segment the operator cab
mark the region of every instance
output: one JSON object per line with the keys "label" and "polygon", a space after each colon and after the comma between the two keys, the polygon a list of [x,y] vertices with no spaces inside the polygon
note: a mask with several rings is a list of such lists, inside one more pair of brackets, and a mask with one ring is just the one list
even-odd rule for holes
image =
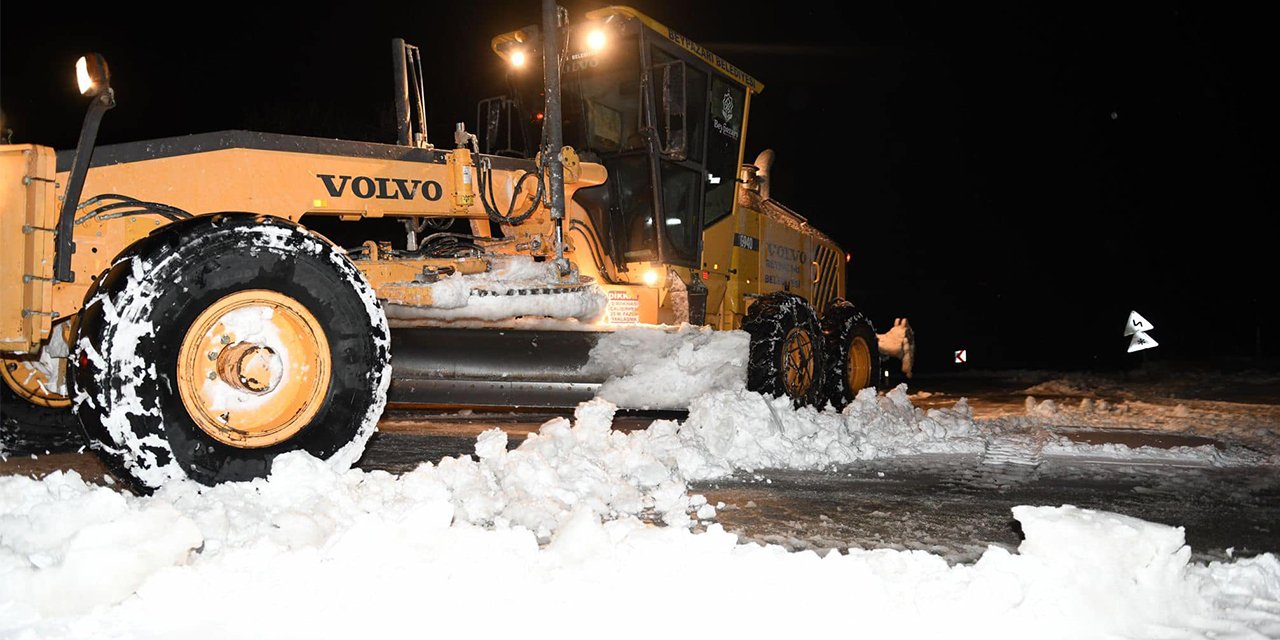
{"label": "operator cab", "polygon": [[[674,31],[627,7],[611,7],[587,13],[586,20],[569,26],[562,75],[564,143],[578,151],[583,160],[604,164],[610,179],[602,186],[578,190],[573,200],[585,209],[609,246],[603,248],[621,271],[630,263],[652,262],[699,269],[703,229],[729,216],[734,205],[737,170],[740,164],[746,113],[750,95],[764,88],[758,81]],[[540,146],[544,104],[541,39],[536,26],[495,37],[492,49],[511,64],[510,83],[513,97],[506,101],[488,101],[480,112],[483,150],[532,157]],[[504,112],[515,124],[516,134],[499,135]],[[516,136],[525,142],[521,149],[511,149]]]}

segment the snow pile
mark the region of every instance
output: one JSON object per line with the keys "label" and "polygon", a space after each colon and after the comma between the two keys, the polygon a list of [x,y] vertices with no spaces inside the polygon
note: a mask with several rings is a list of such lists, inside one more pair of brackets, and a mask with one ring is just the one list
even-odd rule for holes
{"label": "snow pile", "polygon": [[1088,380],[1081,374],[1070,378],[1056,378],[1039,383],[1026,388],[1022,392],[1029,395],[1085,396],[1093,395],[1098,392],[1099,386],[1096,381]]}
{"label": "snow pile", "polygon": [[[0,635],[17,638],[111,638],[115,637],[278,638],[397,637],[453,634],[549,637],[649,637],[671,627],[744,638],[816,637],[840,630],[894,638],[1036,638],[1274,636],[1280,629],[1280,564],[1274,556],[1189,567],[1181,529],[1076,508],[1018,507],[1013,510],[1027,537],[1016,554],[992,546],[974,565],[949,566],[942,558],[919,551],[853,550],[846,554],[789,553],[776,546],[743,545],[716,524],[699,534],[682,527],[652,527],[631,516],[601,522],[584,499],[544,544],[534,531],[498,519],[484,528],[470,524],[459,496],[483,494],[465,483],[450,486],[450,472],[427,465],[400,477],[355,470],[341,474],[302,453],[282,456],[270,479],[205,488],[182,482],[144,499],[85,484],[75,473],[0,479]],[[495,493],[503,496],[518,488],[588,496],[574,488],[594,484],[578,476],[550,479],[535,465],[534,474]]]}
{"label": "snow pile", "polygon": [[450,491],[459,517],[471,523],[519,526],[533,531],[545,540],[576,510],[585,509],[594,514],[609,518],[650,512],[672,525],[688,525],[689,500],[684,480],[643,445],[642,433],[628,434],[611,430],[615,406],[599,400],[579,405],[572,425],[562,417],[547,422],[513,451],[507,450],[507,435],[494,428],[479,436],[476,446],[476,461],[469,458],[444,459],[433,471]]}
{"label": "snow pile", "polygon": [[586,369],[606,379],[596,395],[622,406],[641,408],[686,408],[695,400],[716,389],[745,389],[750,337],[745,331],[719,331],[706,327],[694,327],[686,324],[674,330],[646,327],[624,328],[602,337],[590,353]]}
{"label": "snow pile", "polygon": [[671,464],[686,480],[703,480],[727,475],[737,471],[769,468],[820,469],[850,462],[887,456],[929,453],[976,453],[982,450],[985,443],[963,401],[951,409],[933,409],[926,412],[910,404],[904,384],[884,395],[877,395],[874,389],[863,389],[842,412],[820,411],[808,407],[795,409],[787,397],[769,398],[745,390],[717,391],[693,400],[687,421],[681,424],[658,420],[645,431],[631,434],[658,458]]}
{"label": "snow pile", "polygon": [[[1084,635],[1090,636],[1116,630],[1107,628],[1116,620],[1123,620],[1136,610],[1147,621],[1176,620],[1181,609],[1194,600],[1194,587],[1183,578],[1192,551],[1184,544],[1183,529],[1144,521],[1123,515],[1065,507],[1057,508],[1021,506],[1013,508],[1014,516],[1021,524],[1025,539],[1019,547],[1017,555],[1041,565],[1037,569],[1049,574],[1051,587],[1044,593],[1028,593],[1028,597],[1054,603],[1066,609],[1095,612],[1093,619],[1078,622]],[[980,562],[1000,567],[1011,563],[1012,558],[989,550]],[[1138,627],[1120,630],[1126,635],[1136,634]]]}
{"label": "snow pile", "polygon": [[384,302],[387,315],[392,319],[415,320],[427,319],[446,320],[464,319],[493,321],[524,317],[570,318],[590,322],[602,316],[607,304],[607,296],[598,285],[590,284],[574,289],[563,289],[555,287],[560,281],[551,262],[538,262],[527,256],[507,256],[497,255],[490,258],[491,268],[488,272],[472,274],[455,273],[432,283],[408,286],[420,287],[430,294],[431,305],[426,307],[409,306]]}

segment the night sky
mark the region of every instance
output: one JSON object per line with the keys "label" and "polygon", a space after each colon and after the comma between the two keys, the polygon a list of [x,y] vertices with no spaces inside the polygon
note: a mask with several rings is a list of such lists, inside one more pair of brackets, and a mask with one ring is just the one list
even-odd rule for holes
{"label": "night sky", "polygon": [[[1200,5],[1017,3],[978,10],[963,3],[831,5],[769,2],[635,2],[631,4],[711,49],[762,81],[767,88],[752,105],[747,162],[765,147],[777,150],[774,194],[851,251],[850,294],[882,328],[896,316],[909,316],[918,333],[921,371],[951,371],[952,350],[966,348],[973,367],[1132,368],[1150,362],[1214,361],[1215,366],[1272,366],[1280,355],[1280,318],[1272,301],[1277,237],[1271,223],[1280,204],[1274,16]],[[244,129],[387,142],[395,141],[389,43],[397,35],[423,48],[431,141],[448,147],[456,120],[474,129],[476,100],[505,92],[503,65],[488,49],[490,36],[538,21],[538,0],[516,2],[312,3],[300,9],[263,3],[198,3],[193,20],[122,10],[116,2],[78,10],[6,2],[0,9],[0,106],[15,141],[74,147],[84,104],[73,87],[72,64],[85,51],[101,51],[110,63],[119,106],[106,115],[99,141],[109,143],[227,129]],[[1159,349],[1128,355],[1121,329],[1131,308],[1155,323]],[[605,3],[567,2],[572,19]]]}

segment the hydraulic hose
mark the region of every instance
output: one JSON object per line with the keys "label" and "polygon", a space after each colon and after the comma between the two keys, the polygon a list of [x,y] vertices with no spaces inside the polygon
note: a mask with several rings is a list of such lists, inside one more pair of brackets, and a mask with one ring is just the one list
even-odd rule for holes
{"label": "hydraulic hose", "polygon": [[[528,219],[542,202],[544,189],[544,183],[540,175],[543,169],[540,162],[537,167],[537,171],[527,171],[516,181],[513,193],[505,212],[499,211],[496,204],[496,198],[493,192],[492,169],[489,158],[482,158],[479,163],[478,172],[479,191],[482,204],[490,220],[499,224],[517,225]],[[523,191],[524,184],[530,177],[534,178],[537,186],[535,196],[527,209],[518,215],[513,215],[517,200]]]}

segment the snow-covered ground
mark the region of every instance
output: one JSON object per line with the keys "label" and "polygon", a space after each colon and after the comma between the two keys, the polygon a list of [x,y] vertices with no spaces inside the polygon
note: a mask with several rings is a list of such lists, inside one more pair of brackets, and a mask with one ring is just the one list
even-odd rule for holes
{"label": "snow-covered ground", "polygon": [[[1104,455],[1107,448],[1073,443],[1039,427],[1035,413],[978,422],[965,402],[926,411],[914,406],[903,387],[880,395],[865,390],[845,411],[803,409],[744,390],[740,376],[707,366],[707,360],[741,335],[687,331],[673,344],[646,333],[633,336],[651,356],[618,363],[610,394],[640,393],[633,385],[665,378],[694,389],[685,421],[657,420],[647,431],[612,431],[613,405],[602,398],[579,406],[573,420],[553,419],[513,450],[496,428],[478,437],[474,456],[449,458],[402,475],[355,470],[342,472],[300,453],[283,456],[267,479],[208,488],[188,482],[170,484],[151,497],[131,496],[60,471],[44,478],[0,477],[0,635],[17,638],[396,637],[455,633],[549,637],[688,635],[763,638],[843,635],[920,638],[1280,637],[1280,559],[1271,554],[1206,564],[1192,563],[1180,528],[1061,505],[1026,505],[1012,510],[1026,537],[1015,553],[993,546],[975,563],[953,565],[929,552],[880,549],[820,554],[739,542],[715,523],[717,506],[688,491],[688,483],[746,470],[780,468],[820,470],[870,458],[943,453],[1019,456]],[[1192,447],[1159,453],[1215,465],[1274,463],[1256,452]]]}
{"label": "snow-covered ground", "polygon": [[969,394],[974,414],[980,423],[997,418],[1010,418],[1022,425],[1048,429],[1066,426],[1078,428],[1118,430],[1206,437],[1272,454],[1280,451],[1280,377],[1270,373],[1248,370],[1231,372],[1153,365],[1132,371],[1107,373],[1069,373],[1041,371],[968,372],[918,381],[910,397],[920,407],[950,406],[958,398]]}

